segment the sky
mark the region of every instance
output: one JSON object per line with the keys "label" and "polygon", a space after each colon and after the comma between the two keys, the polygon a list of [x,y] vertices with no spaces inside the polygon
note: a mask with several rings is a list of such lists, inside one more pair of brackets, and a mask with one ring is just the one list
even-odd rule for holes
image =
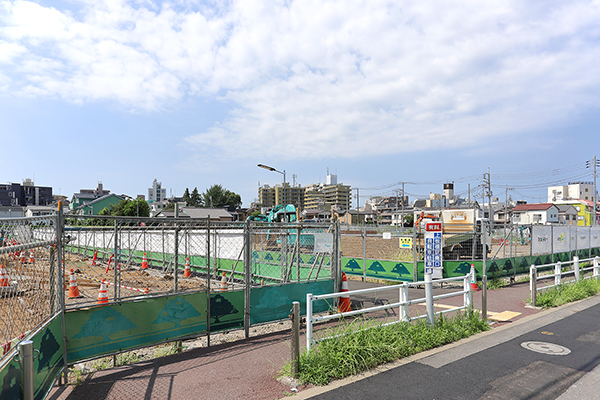
{"label": "sky", "polygon": [[286,181],[306,185],[326,181],[328,173],[337,175],[338,182],[351,186],[361,205],[371,196],[393,195],[403,187],[410,200],[442,192],[444,182],[454,182],[456,194],[480,196],[484,174],[490,172],[493,197],[525,200],[530,203],[546,201],[548,186],[593,180],[593,172],[585,163],[600,155],[600,1],[478,1],[282,0],[198,1],[106,0],[26,1],[0,0],[0,183],[20,183],[27,178],[69,198],[81,189],[95,189],[99,181],[114,194],[145,195],[156,178],[170,195],[181,196],[187,187],[202,192],[216,183],[240,195],[246,208],[256,199],[259,185],[280,185],[284,175],[256,167],[260,162],[285,172]]}

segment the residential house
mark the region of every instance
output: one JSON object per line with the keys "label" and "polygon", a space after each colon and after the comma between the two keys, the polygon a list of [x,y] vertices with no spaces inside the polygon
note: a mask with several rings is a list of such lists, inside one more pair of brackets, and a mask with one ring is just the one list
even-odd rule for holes
{"label": "residential house", "polygon": [[19,218],[24,217],[25,213],[25,207],[17,206],[8,206],[0,205],[0,218]]}
{"label": "residential house", "polygon": [[107,207],[109,210],[111,205],[119,203],[124,197],[113,194],[108,194],[88,202],[85,202],[77,208],[72,211],[75,213],[81,215],[98,215],[100,211]]}
{"label": "residential house", "polygon": [[366,218],[371,212],[359,211],[355,209],[347,210],[338,213],[338,219],[341,224],[352,225],[357,225],[366,223]]}
{"label": "residential house", "polygon": [[51,206],[29,206],[26,208],[25,215],[27,217],[31,217],[48,215],[52,215],[56,213],[57,211],[57,207]]}
{"label": "residential house", "polygon": [[559,213],[559,224],[566,225],[577,225],[577,220],[578,212],[573,205],[567,205],[561,204],[557,206]]}
{"label": "residential house", "polygon": [[557,206],[551,203],[538,203],[534,204],[519,204],[512,210],[513,218],[513,224],[519,225],[542,224],[551,224],[559,222],[559,211]]}
{"label": "residential house", "polygon": [[561,205],[572,205],[576,209],[577,213],[577,226],[591,226],[595,215],[595,210],[592,201],[588,200],[578,199],[572,199],[570,200],[558,200],[554,203],[556,206]]}
{"label": "residential house", "polygon": [[99,182],[96,189],[81,189],[79,193],[74,194],[68,208],[72,211],[78,208],[84,204],[90,202],[106,195],[110,194],[110,190],[104,190],[102,182]]}

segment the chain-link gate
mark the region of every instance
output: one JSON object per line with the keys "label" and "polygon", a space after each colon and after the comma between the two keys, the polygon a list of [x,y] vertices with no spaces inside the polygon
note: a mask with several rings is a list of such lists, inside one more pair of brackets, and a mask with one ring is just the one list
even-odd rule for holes
{"label": "chain-link gate", "polygon": [[62,293],[57,292],[56,255],[56,216],[51,216],[40,217],[9,219],[0,219],[0,342],[3,346],[3,356],[16,346],[18,342],[41,325],[61,309],[60,304],[60,297]]}

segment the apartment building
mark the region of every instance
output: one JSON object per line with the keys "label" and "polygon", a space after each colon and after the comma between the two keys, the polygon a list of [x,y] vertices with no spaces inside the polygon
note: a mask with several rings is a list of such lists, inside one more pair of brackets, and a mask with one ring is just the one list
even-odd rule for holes
{"label": "apartment building", "polygon": [[33,181],[30,179],[25,179],[22,184],[16,183],[0,184],[0,205],[5,206],[43,206],[52,204],[53,200],[51,187],[35,186]]}

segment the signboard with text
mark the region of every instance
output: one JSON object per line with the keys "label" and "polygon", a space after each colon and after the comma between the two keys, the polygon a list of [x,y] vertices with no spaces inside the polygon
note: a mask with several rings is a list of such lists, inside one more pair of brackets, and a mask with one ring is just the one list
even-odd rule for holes
{"label": "signboard with text", "polygon": [[403,249],[410,249],[412,248],[413,238],[411,237],[400,237],[399,240],[399,247]]}
{"label": "signboard with text", "polygon": [[434,279],[440,279],[443,277],[442,252],[442,224],[438,222],[426,223],[425,242],[425,273],[430,273]]}

